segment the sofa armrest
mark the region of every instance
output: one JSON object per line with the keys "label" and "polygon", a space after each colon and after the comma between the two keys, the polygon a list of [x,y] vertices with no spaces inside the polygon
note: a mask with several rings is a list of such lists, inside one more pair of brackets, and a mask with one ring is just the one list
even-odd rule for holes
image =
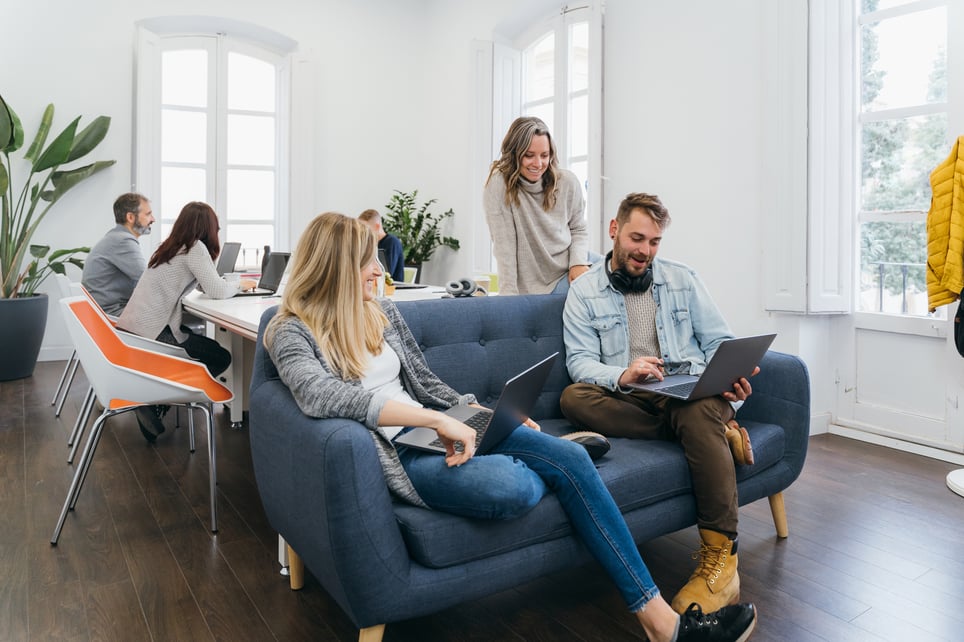
{"label": "sofa armrest", "polygon": [[312,419],[301,412],[286,386],[279,379],[264,376],[265,370],[274,371],[263,348],[259,345],[254,366],[261,369],[252,380],[249,418],[251,451],[256,481],[269,522],[298,554],[317,579],[355,622],[364,620],[366,605],[386,601],[386,592],[398,590],[391,578],[406,578],[410,570],[410,560],[394,514],[392,501],[370,433],[364,426],[350,419]]}
{"label": "sofa armrest", "polygon": [[784,428],[786,440],[784,461],[791,471],[794,480],[802,469],[806,455],[810,431],[810,383],[808,371],[804,362],[797,356],[769,350],[760,363],[760,373],[751,379],[752,393],[738,412],[739,423],[754,422],[777,424]]}

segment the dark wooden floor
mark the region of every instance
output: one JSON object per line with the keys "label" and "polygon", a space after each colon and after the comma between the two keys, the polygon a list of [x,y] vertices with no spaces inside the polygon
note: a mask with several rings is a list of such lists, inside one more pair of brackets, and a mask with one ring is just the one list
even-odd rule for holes
{"label": "dark wooden floor", "polygon": [[[220,534],[208,533],[207,465],[202,431],[197,454],[188,453],[186,429],[174,429],[173,413],[167,416],[168,431],[153,448],[145,444],[131,416],[118,417],[106,431],[75,513],[70,513],[58,547],[48,543],[72,474],[65,443],[87,383],[78,378],[59,421],[49,403],[64,362],[40,363],[33,378],[0,384],[0,640],[354,640],[358,632],[310,574],[304,591],[291,593],[277,570],[275,536],[265,520],[252,475],[246,432],[229,429],[225,412],[218,412]],[[756,602],[760,615],[754,641],[865,640],[964,640],[964,500],[945,489],[944,477],[952,465],[824,434],[812,439],[807,465],[800,479],[785,493],[791,536],[777,541],[765,501],[741,509],[740,569],[744,599]],[[640,634],[605,575],[592,564],[429,617],[388,625],[385,640],[636,640]],[[682,585],[691,569],[696,532],[690,529],[648,543],[641,550],[660,586],[669,596]]]}

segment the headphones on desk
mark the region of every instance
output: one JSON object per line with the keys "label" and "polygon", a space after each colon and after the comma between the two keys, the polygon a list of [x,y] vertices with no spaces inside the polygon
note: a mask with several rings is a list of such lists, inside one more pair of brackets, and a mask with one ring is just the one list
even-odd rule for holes
{"label": "headphones on desk", "polygon": [[452,298],[485,295],[488,294],[484,287],[478,285],[474,280],[467,278],[463,278],[458,280],[449,282],[446,286],[446,296],[442,298]]}
{"label": "headphones on desk", "polygon": [[611,270],[611,261],[613,254],[612,250],[605,256],[605,268],[610,284],[618,291],[624,294],[633,293],[642,293],[647,291],[653,282],[652,265],[648,265],[645,271],[640,276],[632,276],[621,268],[614,271]]}

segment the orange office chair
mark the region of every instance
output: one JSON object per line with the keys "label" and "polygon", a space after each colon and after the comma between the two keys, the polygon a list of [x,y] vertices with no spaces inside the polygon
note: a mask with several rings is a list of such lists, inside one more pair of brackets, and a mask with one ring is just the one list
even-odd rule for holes
{"label": "orange office chair", "polygon": [[[116,328],[116,319],[105,312],[91,295],[87,289],[80,285],[79,290],[108,323],[115,329],[118,335],[124,343],[131,346],[186,359],[191,359],[183,348],[136,335]],[[68,438],[67,445],[70,449],[67,462],[72,464],[80,441],[96,400],[93,387],[89,386],[73,428]],[[195,440],[193,420],[193,416],[189,416],[190,438],[190,452],[195,452]],[[68,389],[73,379],[73,371],[67,384]],[[75,359],[73,369],[76,370],[77,364]],[[72,359],[77,355],[75,350]]]}
{"label": "orange office chair", "polygon": [[217,533],[216,476],[216,447],[213,417],[208,405],[232,401],[233,396],[229,390],[211,377],[204,365],[198,362],[127,345],[98,309],[86,297],[72,297],[60,300],[64,318],[85,373],[104,409],[93,425],[78,463],[51,541],[56,546],[69,509],[74,509],[107,419],[144,405],[182,405],[191,409],[198,408],[205,414],[208,432],[208,442],[211,531]]}

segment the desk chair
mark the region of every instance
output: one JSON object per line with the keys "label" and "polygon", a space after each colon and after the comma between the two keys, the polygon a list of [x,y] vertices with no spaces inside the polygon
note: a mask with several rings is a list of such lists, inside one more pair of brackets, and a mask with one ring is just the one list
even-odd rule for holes
{"label": "desk chair", "polygon": [[216,447],[213,416],[209,405],[228,402],[234,397],[229,390],[212,378],[202,363],[126,345],[102,314],[86,297],[71,297],[60,301],[66,323],[79,358],[97,397],[104,406],[104,410],[94,423],[75,471],[66,499],[50,542],[54,546],[58,542],[68,511],[74,509],[107,419],[145,405],[170,404],[200,409],[204,413],[208,431],[208,443],[211,532],[217,532]]}
{"label": "desk chair", "polygon": [[[143,337],[116,328],[116,318],[107,314],[85,288],[80,284],[79,290],[100,314],[106,322],[111,325],[125,344],[135,347],[185,359],[191,359],[183,348]],[[93,386],[89,386],[73,428],[68,438],[67,446],[71,449],[68,456],[67,463],[72,463],[81,437],[85,429],[96,400]],[[193,420],[193,415],[189,415],[189,434],[190,452],[195,452],[195,438]]]}

